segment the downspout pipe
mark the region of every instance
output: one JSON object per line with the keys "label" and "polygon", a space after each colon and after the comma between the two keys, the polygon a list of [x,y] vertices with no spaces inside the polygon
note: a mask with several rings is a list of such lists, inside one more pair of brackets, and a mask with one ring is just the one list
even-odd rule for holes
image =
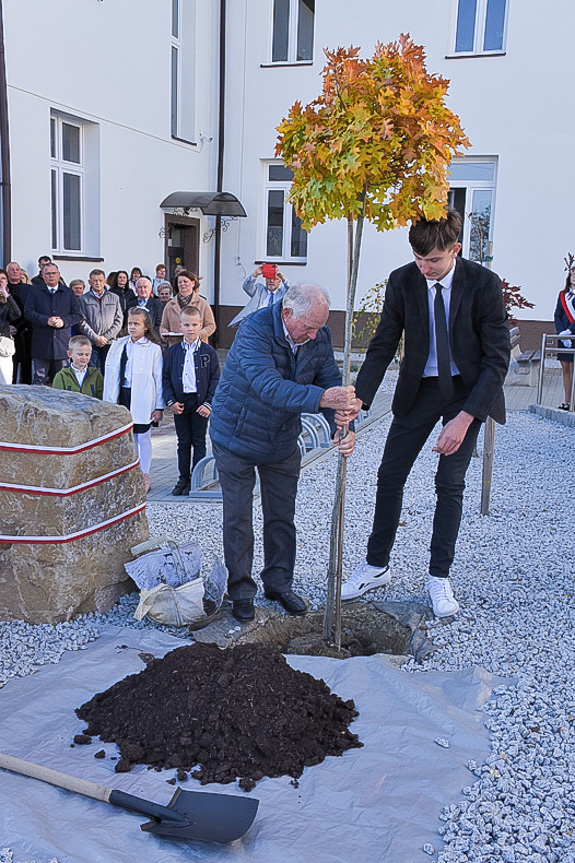
{"label": "downspout pipe", "polygon": [[[226,56],[226,0],[220,0],[219,60],[218,129],[217,171],[216,188],[217,192],[223,191],[224,153],[225,121]],[[214,337],[214,343],[216,347],[220,344],[220,325],[221,251],[222,218],[219,214],[216,219],[214,262],[214,315],[217,327]]]}
{"label": "downspout pipe", "polygon": [[10,169],[10,153],[8,107],[7,84],[5,49],[2,0],[0,0],[0,184],[1,188],[0,203],[1,242],[0,253],[0,258],[4,267],[11,259],[11,192]]}

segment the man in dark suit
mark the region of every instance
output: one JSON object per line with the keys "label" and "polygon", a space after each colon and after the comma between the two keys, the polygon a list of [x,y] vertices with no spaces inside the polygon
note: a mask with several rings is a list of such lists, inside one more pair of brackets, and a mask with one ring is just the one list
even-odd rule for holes
{"label": "man in dark suit", "polygon": [[137,296],[129,297],[126,304],[125,318],[124,323],[127,324],[127,318],[129,310],[134,307],[138,307],[143,308],[149,312],[154,326],[158,333],[159,333],[164,307],[161,301],[152,295],[152,282],[148,277],[144,276],[137,280],[136,285],[136,292]]}
{"label": "man in dark suit", "polygon": [[373,528],[365,557],[342,587],[342,598],[351,599],[390,581],[389,559],[400,517],[404,484],[415,460],[439,419],[444,425],[433,450],[440,455],[435,481],[437,499],[431,544],[430,567],[426,582],[436,616],[445,618],[459,611],[448,577],[460,524],[465,476],[482,422],[490,415],[499,423],[505,423],[505,408],[502,388],[509,360],[509,335],[500,279],[488,269],[459,257],[461,222],[458,212],[449,209],[446,217],[438,221],[421,220],[413,224],[408,235],[415,261],[391,273],[388,281],[382,315],[356,382],[357,402],[354,411],[336,416],[338,422],[355,417],[361,408],[370,405],[403,336],[404,352],[392,406],[394,418],[390,427],[379,472]]}
{"label": "man in dark suit", "polygon": [[33,365],[33,384],[50,386],[54,375],[68,363],[67,352],[72,326],[80,322],[83,316],[79,304],[79,300],[69,288],[60,284],[60,273],[55,263],[44,264],[42,272],[44,283],[33,287],[27,295],[24,310],[24,316],[33,327],[31,350]]}

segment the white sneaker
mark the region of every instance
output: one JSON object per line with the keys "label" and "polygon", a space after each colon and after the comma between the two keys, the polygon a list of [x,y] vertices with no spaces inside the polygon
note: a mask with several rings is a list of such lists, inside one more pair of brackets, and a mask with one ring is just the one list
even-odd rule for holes
{"label": "white sneaker", "polygon": [[426,578],[426,587],[429,593],[432,603],[434,613],[438,618],[451,616],[457,613],[460,607],[457,601],[454,597],[452,589],[448,578],[436,577],[429,575]]}
{"label": "white sneaker", "polygon": [[387,584],[391,581],[391,575],[389,572],[389,566],[382,567],[370,566],[365,559],[361,563],[357,565],[352,574],[342,585],[342,600],[349,600],[360,596],[368,591]]}

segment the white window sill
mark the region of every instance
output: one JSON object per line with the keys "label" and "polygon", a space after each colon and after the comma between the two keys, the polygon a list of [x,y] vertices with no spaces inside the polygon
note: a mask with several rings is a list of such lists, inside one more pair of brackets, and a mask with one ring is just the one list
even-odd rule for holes
{"label": "white window sill", "polygon": [[275,264],[279,266],[307,266],[307,259],[282,259],[275,257],[268,256],[264,259],[254,261],[254,264],[259,265],[265,263],[271,263]]}
{"label": "white window sill", "polygon": [[498,51],[469,52],[455,52],[450,54],[446,54],[445,59],[474,58],[483,57],[506,56],[506,51],[502,50]]}
{"label": "white window sill", "polygon": [[307,66],[313,66],[313,60],[304,60],[300,61],[277,61],[268,63],[264,63],[260,64],[260,68],[290,67]]}

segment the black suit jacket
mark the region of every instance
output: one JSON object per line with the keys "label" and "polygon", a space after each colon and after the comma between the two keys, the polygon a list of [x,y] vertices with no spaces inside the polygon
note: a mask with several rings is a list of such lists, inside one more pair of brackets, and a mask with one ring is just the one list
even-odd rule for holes
{"label": "black suit jacket", "polygon": [[[154,327],[159,334],[164,307],[163,303],[157,298],[152,295],[147,300],[145,308],[150,313]],[[127,324],[128,311],[132,308],[138,307],[139,298],[133,294],[127,300],[126,305],[124,323],[125,327]]]}
{"label": "black suit jacket", "polygon": [[[51,295],[47,285],[34,285],[27,294],[25,302],[24,313],[26,320],[33,325],[31,353],[33,358],[52,359],[65,359],[71,334],[71,327],[80,322],[83,316],[78,299],[70,288],[59,285],[55,293]],[[58,316],[63,318],[64,326],[59,328],[48,326],[47,321],[51,316]]]}
{"label": "black suit jacket", "polygon": [[[505,423],[505,409],[503,385],[509,361],[509,332],[500,279],[487,268],[458,257],[451,291],[449,331],[452,355],[463,380],[469,390],[469,395],[463,409],[483,422],[489,414],[499,423]],[[356,382],[356,393],[366,406],[370,405],[404,333],[404,353],[392,406],[394,414],[401,417],[407,413],[415,401],[429,353],[429,312],[426,281],[414,262],[390,273],[382,315]]]}

